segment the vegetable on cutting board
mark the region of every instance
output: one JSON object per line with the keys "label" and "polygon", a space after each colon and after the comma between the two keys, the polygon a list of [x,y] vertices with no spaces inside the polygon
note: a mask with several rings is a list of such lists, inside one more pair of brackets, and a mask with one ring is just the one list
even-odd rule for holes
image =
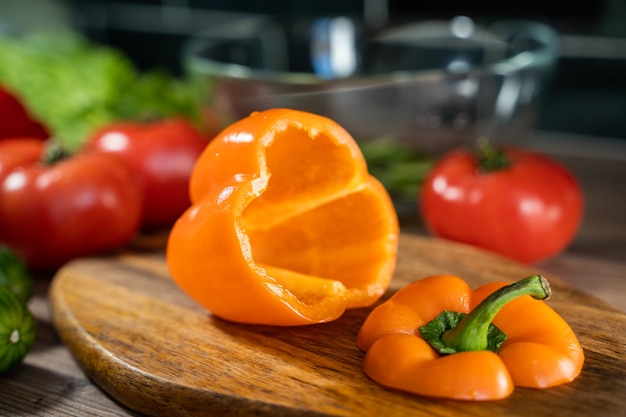
{"label": "vegetable on cutting board", "polygon": [[538,388],[546,388],[570,382],[580,374],[584,360],[584,353],[573,330],[545,301],[552,293],[545,277],[535,275],[508,285],[496,282],[483,285],[474,291],[459,277],[447,275],[436,275],[419,280],[403,288],[371,312],[360,329],[357,340],[358,346],[365,351],[364,372],[373,380],[385,386],[421,395],[462,400],[495,400],[505,398],[513,392],[515,386]]}
{"label": "vegetable on cutting board", "polygon": [[440,159],[429,172],[422,187],[418,198],[423,220],[428,230],[436,236],[477,246],[525,263],[530,263],[556,255],[566,248],[574,238],[582,219],[584,202],[583,193],[575,178],[566,168],[544,155],[529,150],[517,149],[499,149],[480,141],[477,153],[463,149],[454,150]]}
{"label": "vegetable on cutting board", "polygon": [[253,114],[232,124],[214,138],[197,161],[190,182],[192,206],[176,222],[169,235],[166,257],[171,276],[181,289],[197,302],[217,316],[235,322],[277,325],[304,325],[331,321],[341,316],[346,309],[371,305],[383,295],[391,279],[395,266],[399,233],[398,219],[389,195],[379,181],[369,174],[362,153],[353,138],[337,123],[319,115],[288,109],[272,109]]}
{"label": "vegetable on cutting board", "polygon": [[0,142],[0,241],[15,251],[31,270],[52,270],[75,257],[89,255],[108,250],[124,244],[135,236],[140,222],[142,198],[141,189],[129,168],[114,155],[85,151],[78,152],[68,156],[38,139],[7,139]]}

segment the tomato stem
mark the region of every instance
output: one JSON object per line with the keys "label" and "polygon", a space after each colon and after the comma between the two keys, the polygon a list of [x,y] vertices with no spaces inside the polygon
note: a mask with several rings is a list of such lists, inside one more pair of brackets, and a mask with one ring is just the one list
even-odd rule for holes
{"label": "tomato stem", "polygon": [[72,152],[70,152],[58,143],[54,142],[50,142],[46,147],[42,157],[42,163],[47,166],[50,166],[70,156]]}
{"label": "tomato stem", "polygon": [[476,147],[476,155],[479,171],[483,173],[487,173],[508,168],[510,164],[509,158],[503,150],[497,148],[490,144],[487,138],[482,137],[477,140]]}
{"label": "tomato stem", "polygon": [[513,300],[525,295],[529,295],[535,299],[544,300],[550,297],[551,291],[548,281],[542,275],[534,275],[501,288],[490,295],[485,299],[460,321],[456,327],[445,332],[441,337],[441,341],[447,346],[453,348],[459,352],[467,351],[486,350],[488,343],[488,332],[491,322],[504,305]]}

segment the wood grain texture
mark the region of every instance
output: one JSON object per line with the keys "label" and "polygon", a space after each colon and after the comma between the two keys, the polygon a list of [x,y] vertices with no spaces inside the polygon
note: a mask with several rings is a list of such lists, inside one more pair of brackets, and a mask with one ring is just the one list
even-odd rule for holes
{"label": "wood grain texture", "polygon": [[[586,354],[586,361],[581,376],[570,384],[546,390],[517,389],[509,399],[488,403],[462,402],[424,398],[384,388],[370,381],[362,372],[363,353],[355,346],[356,334],[370,309],[352,310],[335,322],[299,328],[283,328],[234,324],[216,318],[198,306],[179,290],[169,277],[162,250],[147,247],[145,252],[132,252],[110,257],[84,259],[70,263],[55,275],[49,292],[54,324],[60,336],[86,374],[105,391],[132,410],[149,415],[186,416],[249,415],[289,416],[294,415],[349,416],[555,416],[623,415],[626,404],[626,335],[626,314],[597,299],[570,287],[557,278],[548,275],[553,287],[553,297],[547,302],[567,320],[578,335]],[[405,284],[432,274],[451,273],[463,277],[474,286],[493,280],[513,281],[540,271],[500,258],[471,247],[413,235],[402,235],[397,270],[386,298]]]}

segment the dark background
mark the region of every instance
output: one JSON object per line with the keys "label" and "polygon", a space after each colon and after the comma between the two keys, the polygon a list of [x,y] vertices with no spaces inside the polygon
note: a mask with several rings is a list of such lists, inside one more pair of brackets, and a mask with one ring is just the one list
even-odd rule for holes
{"label": "dark background", "polygon": [[180,75],[180,48],[190,35],[237,13],[249,13],[294,16],[347,15],[365,19],[371,26],[399,24],[416,19],[465,15],[475,18],[525,18],[548,23],[560,33],[560,54],[556,74],[546,97],[539,122],[538,129],[612,138],[626,139],[626,0],[572,0],[567,2],[543,0],[526,0],[522,2],[441,0],[429,1],[399,0],[311,0],[307,1],[285,0],[266,1],[250,0],[136,0],[129,1],[111,0],[1,0],[0,5],[0,25],[23,25],[40,26],[56,18],[74,26],[95,41],[111,45],[125,51],[141,69],[162,67]]}

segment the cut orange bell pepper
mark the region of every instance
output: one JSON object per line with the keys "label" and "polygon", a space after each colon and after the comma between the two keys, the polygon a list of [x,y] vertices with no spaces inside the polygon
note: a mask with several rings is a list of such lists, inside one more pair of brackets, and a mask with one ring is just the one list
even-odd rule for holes
{"label": "cut orange bell pepper", "polygon": [[461,278],[448,275],[427,277],[404,288],[371,312],[359,332],[357,342],[359,347],[365,351],[364,371],[372,380],[389,387],[422,395],[464,400],[492,400],[505,398],[513,392],[515,386],[545,388],[573,381],[581,371],[584,360],[584,353],[572,329],[554,310],[541,300],[549,298],[550,288],[544,277],[534,276],[510,285],[495,283],[484,285],[473,292]]}
{"label": "cut orange bell pepper", "polygon": [[273,109],[256,113],[229,126],[212,140],[198,160],[190,180],[192,205],[175,224],[168,239],[167,262],[171,275],[180,288],[200,304],[219,317],[236,322],[278,325],[299,325],[326,322],[338,318],[345,310],[373,304],[387,289],[395,267],[399,232],[397,216],[388,193],[380,183],[368,173],[365,161],[356,142],[343,128],[330,119],[309,113],[286,109]]}

